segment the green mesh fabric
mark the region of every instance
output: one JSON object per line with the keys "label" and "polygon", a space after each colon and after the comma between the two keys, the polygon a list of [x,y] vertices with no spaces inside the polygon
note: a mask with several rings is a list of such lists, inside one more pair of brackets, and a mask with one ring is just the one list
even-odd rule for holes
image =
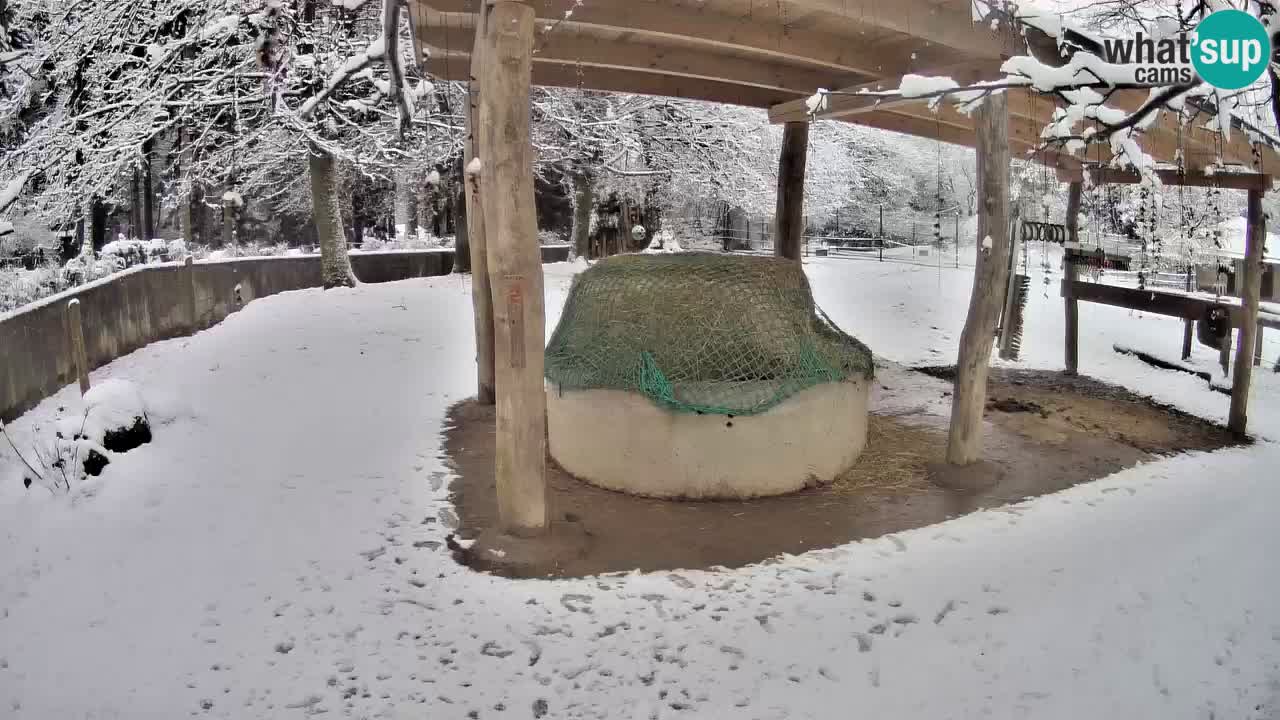
{"label": "green mesh fabric", "polygon": [[597,263],[575,278],[562,315],[546,351],[546,377],[561,390],[614,389],[637,392],[674,411],[734,415],[761,413],[800,391],[818,384],[874,375],[872,356],[868,347],[840,330],[816,305],[800,263],[775,258],[696,253],[615,256]]}

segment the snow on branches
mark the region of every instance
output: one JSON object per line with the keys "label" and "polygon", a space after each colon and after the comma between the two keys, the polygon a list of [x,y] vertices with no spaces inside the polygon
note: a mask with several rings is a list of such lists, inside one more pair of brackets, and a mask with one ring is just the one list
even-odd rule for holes
{"label": "snow on branches", "polygon": [[[1096,143],[1110,147],[1113,165],[1133,168],[1147,175],[1156,162],[1141,149],[1141,139],[1163,113],[1173,114],[1182,126],[1198,123],[1229,141],[1233,130],[1244,131],[1251,142],[1280,147],[1275,127],[1280,117],[1280,100],[1273,71],[1270,93],[1275,116],[1266,120],[1256,113],[1258,87],[1234,92],[1219,91],[1200,80],[1184,57],[1170,53],[1146,63],[1132,62],[1133,57],[1115,57],[1120,37],[1098,34],[1067,16],[1042,12],[998,0],[971,0],[975,22],[1020,39],[1026,52],[1007,58],[990,79],[965,84],[944,76],[905,75],[898,87],[879,90],[861,89],[853,94],[879,100],[906,98],[928,99],[935,110],[939,102],[950,101],[961,113],[971,113],[987,95],[1013,89],[1025,89],[1051,98],[1061,104],[1041,134],[1044,147],[1082,156]],[[1148,36],[1180,43],[1204,13],[1231,6],[1223,0],[1188,2],[1188,9],[1177,17],[1155,15],[1144,29]],[[1108,104],[1118,91],[1148,90],[1148,98],[1136,108],[1121,109]],[[819,118],[828,107],[832,91],[820,90],[806,102],[810,115]],[[1275,11],[1269,0],[1248,5],[1268,25]]]}

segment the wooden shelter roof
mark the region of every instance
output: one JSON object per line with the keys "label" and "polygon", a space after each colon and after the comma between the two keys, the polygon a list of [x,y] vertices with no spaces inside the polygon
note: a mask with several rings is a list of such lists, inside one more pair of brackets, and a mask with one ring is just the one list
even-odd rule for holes
{"label": "wooden shelter roof", "polygon": [[[903,74],[948,75],[963,83],[996,78],[1004,58],[1025,52],[1020,36],[973,22],[969,0],[585,0],[579,7],[574,0],[526,0],[538,17],[531,79],[534,84],[702,100],[767,109],[773,122],[810,119],[805,102],[818,88],[846,90],[896,88]],[[888,100],[834,93],[820,116],[972,147],[974,142],[974,120],[944,101],[936,114],[923,100]],[[477,11],[484,0],[409,0],[417,49],[427,71],[446,80],[467,80]],[[1140,146],[1158,162],[1173,163],[1181,146],[1189,169],[1221,161],[1270,175],[1280,168],[1280,155],[1270,146],[1253,149],[1246,134],[1237,131],[1219,148],[1218,134],[1198,126],[1179,129],[1175,117],[1165,114],[1143,137]],[[1009,96],[1011,150],[1021,158],[1040,147],[1039,133],[1054,113],[1055,99],[1029,90],[1011,90]],[[1110,162],[1109,150],[1094,145],[1086,159],[1040,151],[1035,158],[1073,173],[1092,161]],[[1107,103],[1120,109],[1134,110],[1147,99],[1146,91],[1118,91]]]}

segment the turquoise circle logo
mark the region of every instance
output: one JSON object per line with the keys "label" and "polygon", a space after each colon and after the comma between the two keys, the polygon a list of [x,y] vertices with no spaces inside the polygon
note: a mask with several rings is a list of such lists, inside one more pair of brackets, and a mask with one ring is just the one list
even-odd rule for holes
{"label": "turquoise circle logo", "polygon": [[1214,87],[1226,90],[1237,90],[1248,86],[1258,80],[1266,69],[1272,53],[1271,41],[1266,29],[1257,18],[1246,12],[1238,10],[1220,10],[1207,15],[1196,27],[1196,36],[1193,42],[1192,63],[1201,78]]}

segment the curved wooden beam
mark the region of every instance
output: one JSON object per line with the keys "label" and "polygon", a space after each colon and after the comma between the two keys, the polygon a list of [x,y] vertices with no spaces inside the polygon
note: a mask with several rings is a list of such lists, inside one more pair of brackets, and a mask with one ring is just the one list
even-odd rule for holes
{"label": "curved wooden beam", "polygon": [[[625,42],[644,41],[659,43],[665,38],[697,43],[709,47],[752,53],[790,64],[804,64],[873,77],[897,74],[902,68],[936,66],[955,59],[955,52],[943,46],[900,48],[877,47],[865,41],[865,37],[846,37],[821,29],[795,27],[773,18],[771,22],[754,14],[765,10],[756,6],[752,12],[735,15],[719,12],[709,5],[693,7],[652,0],[590,0],[575,8],[575,0],[527,0],[535,9],[539,24],[538,46],[548,47],[562,31],[575,27],[594,26],[629,34]],[[476,0],[411,0],[416,28],[420,32],[441,21],[441,13],[452,23],[457,15],[474,15]],[[571,9],[572,17],[565,21],[565,13]]]}
{"label": "curved wooden beam", "polygon": [[[535,61],[532,70],[532,81],[535,85],[645,95],[722,103],[764,109],[780,102],[794,98],[794,94],[771,89],[701,79],[651,73],[645,71],[570,65]],[[463,81],[469,80],[469,57],[460,53],[448,54],[438,49],[423,66],[424,70],[441,79]]]}
{"label": "curved wooden beam", "polygon": [[[685,78],[694,78],[778,90],[792,97],[811,93],[818,87],[838,86],[863,77],[844,71],[787,64],[777,61],[726,54],[714,48],[675,47],[638,39],[622,42],[595,34],[585,26],[557,28],[553,40],[541,46],[533,56],[536,64],[555,63],[576,66],[642,71]],[[417,29],[416,36],[427,46],[448,48],[474,32],[474,16],[437,16],[436,20],[447,19],[448,23],[430,23]]]}

